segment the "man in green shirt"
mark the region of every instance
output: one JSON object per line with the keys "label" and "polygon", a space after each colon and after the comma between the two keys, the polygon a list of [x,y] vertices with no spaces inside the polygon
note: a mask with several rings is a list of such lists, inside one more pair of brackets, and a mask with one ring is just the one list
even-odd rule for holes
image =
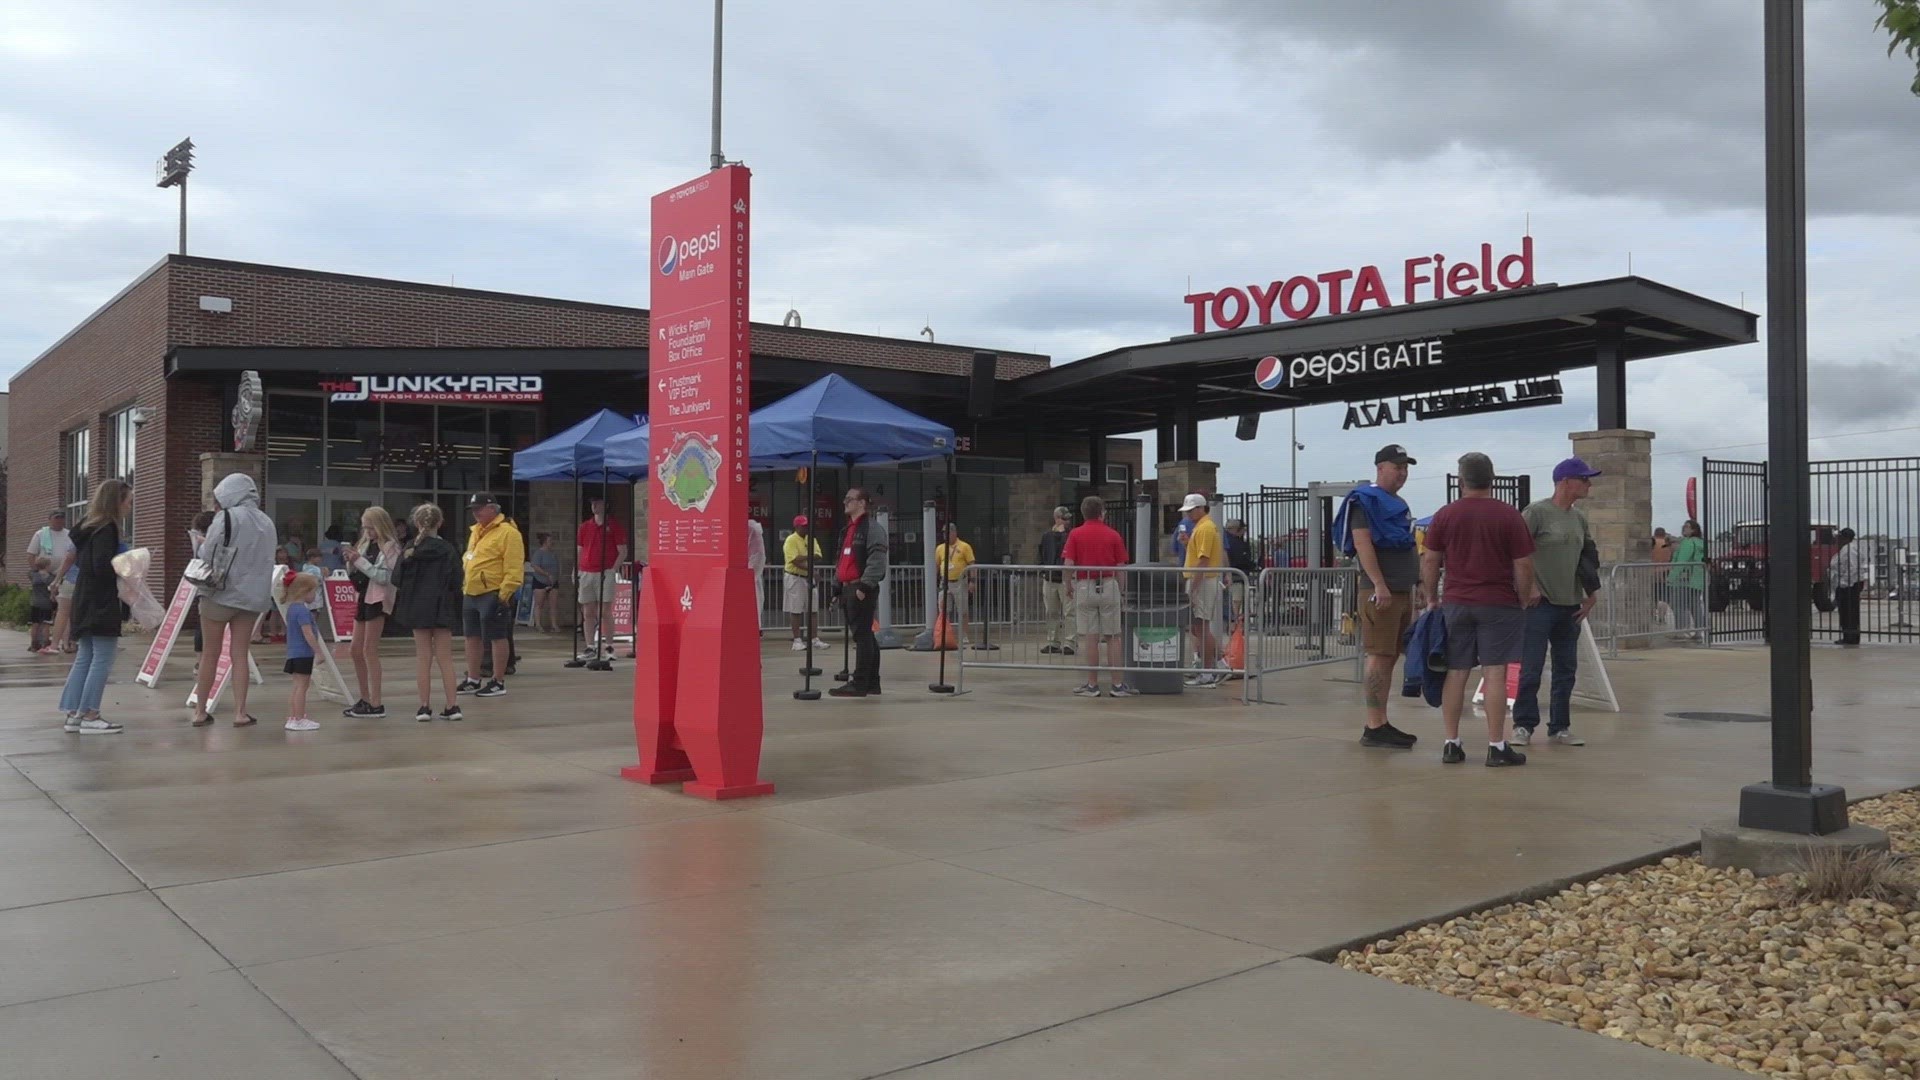
{"label": "man in green shirt", "polygon": [[1553,496],[1526,506],[1523,516],[1535,542],[1536,593],[1523,599],[1528,607],[1518,692],[1512,714],[1514,744],[1528,745],[1540,718],[1538,694],[1549,650],[1552,662],[1548,740],[1568,747],[1585,744],[1570,731],[1571,698],[1576,678],[1582,623],[1595,604],[1599,587],[1598,557],[1585,514],[1574,505],[1590,494],[1592,478],[1601,474],[1579,458],[1569,458],[1555,466]]}

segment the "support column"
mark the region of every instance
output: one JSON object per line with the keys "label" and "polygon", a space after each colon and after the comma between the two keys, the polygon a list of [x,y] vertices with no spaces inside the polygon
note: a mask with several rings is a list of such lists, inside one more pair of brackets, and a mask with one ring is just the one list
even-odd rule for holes
{"label": "support column", "polygon": [[1177,451],[1176,423],[1170,414],[1161,414],[1156,429],[1156,451],[1154,461],[1172,461],[1181,460]]}
{"label": "support column", "polygon": [[1176,461],[1194,461],[1199,459],[1198,419],[1193,409],[1184,407],[1176,413]]}
{"label": "support column", "polygon": [[1623,354],[1624,328],[1616,323],[1603,323],[1596,327],[1599,332],[1596,351],[1597,407],[1597,427],[1602,430],[1627,430],[1625,358]]}
{"label": "support column", "polygon": [[1594,480],[1590,496],[1581,504],[1590,524],[1602,567],[1624,562],[1646,562],[1650,557],[1653,520],[1651,481],[1651,444],[1655,437],[1654,432],[1630,429],[1570,432],[1573,453],[1603,473]]}
{"label": "support column", "polygon": [[1108,463],[1107,443],[1105,434],[1097,431],[1089,434],[1089,452],[1090,484],[1097,490],[1103,490],[1107,480],[1106,476]]}
{"label": "support column", "polygon": [[[1189,493],[1197,491],[1212,496],[1216,493],[1218,463],[1194,460],[1162,461],[1156,465],[1157,478],[1158,518],[1153,525],[1156,537],[1170,535],[1177,522],[1180,504]],[[1160,549],[1170,557],[1170,548],[1163,545]]]}
{"label": "support column", "polygon": [[1038,473],[1043,471],[1043,459],[1041,447],[1037,432],[1030,428],[1023,433],[1023,454],[1024,462],[1023,467],[1027,473]]}

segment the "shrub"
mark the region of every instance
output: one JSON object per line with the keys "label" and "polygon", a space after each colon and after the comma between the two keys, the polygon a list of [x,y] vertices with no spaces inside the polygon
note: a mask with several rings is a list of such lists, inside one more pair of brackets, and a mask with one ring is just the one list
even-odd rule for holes
{"label": "shrub", "polygon": [[16,628],[26,627],[30,616],[31,602],[31,593],[29,589],[16,585],[0,585],[0,622]]}
{"label": "shrub", "polygon": [[1890,902],[1911,898],[1911,888],[1900,880],[1896,871],[1900,857],[1888,852],[1873,852],[1827,847],[1807,849],[1804,858],[1807,870],[1794,882],[1793,893],[1796,898],[1805,901],[1868,899],[1877,901]]}

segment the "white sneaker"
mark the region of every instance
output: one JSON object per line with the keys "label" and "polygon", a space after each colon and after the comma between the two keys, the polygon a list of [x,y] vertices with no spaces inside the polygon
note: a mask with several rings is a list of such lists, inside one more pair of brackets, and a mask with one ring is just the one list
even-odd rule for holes
{"label": "white sneaker", "polygon": [[796,638],[792,640],[791,647],[792,651],[799,652],[804,652],[806,649],[806,643],[802,639]]}
{"label": "white sneaker", "polygon": [[1549,735],[1549,743],[1568,746],[1586,746],[1585,740],[1573,735],[1569,730]]}
{"label": "white sneaker", "polygon": [[118,733],[123,730],[123,726],[100,717],[95,717],[90,719],[80,720],[75,730],[82,734],[103,734]]}
{"label": "white sneaker", "polygon": [[1531,736],[1531,732],[1528,728],[1515,727],[1509,740],[1512,745],[1523,746],[1530,745]]}
{"label": "white sneaker", "polygon": [[816,637],[812,642],[813,647],[817,650],[824,650],[830,648],[827,642]]}
{"label": "white sneaker", "polygon": [[285,724],[285,729],[291,731],[313,731],[321,729],[319,725],[315,720],[304,718],[289,718]]}
{"label": "white sneaker", "polygon": [[77,733],[80,729],[80,721],[77,714],[69,714],[64,718],[63,731],[67,733]]}

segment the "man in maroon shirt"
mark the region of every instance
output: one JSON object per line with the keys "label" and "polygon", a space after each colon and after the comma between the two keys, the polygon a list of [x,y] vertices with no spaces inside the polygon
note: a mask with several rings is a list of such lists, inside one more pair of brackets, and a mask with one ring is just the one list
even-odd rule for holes
{"label": "man in maroon shirt", "polygon": [[[1492,497],[1494,466],[1486,454],[1468,453],[1458,460],[1462,496],[1436,513],[1425,534],[1425,550],[1421,560],[1422,582],[1429,609],[1442,611],[1446,626],[1448,671],[1442,701],[1445,738],[1441,760],[1448,765],[1466,760],[1459,739],[1459,726],[1472,673],[1477,668],[1482,674],[1489,745],[1487,767],[1524,766],[1527,758],[1505,742],[1507,666],[1521,661],[1525,630],[1525,607],[1538,600],[1532,557],[1535,543],[1521,512]],[[1444,592],[1440,588],[1442,566],[1446,570]]]}
{"label": "man in maroon shirt", "polygon": [[1063,565],[1072,568],[1076,624],[1088,665],[1088,682],[1073,691],[1077,696],[1100,697],[1100,641],[1107,641],[1112,679],[1108,692],[1114,697],[1134,696],[1140,693],[1124,681],[1122,673],[1124,643],[1121,633],[1121,575],[1109,568],[1127,565],[1128,556],[1123,539],[1104,520],[1104,501],[1097,496],[1087,496],[1081,503],[1083,524],[1070,531],[1062,552]]}

